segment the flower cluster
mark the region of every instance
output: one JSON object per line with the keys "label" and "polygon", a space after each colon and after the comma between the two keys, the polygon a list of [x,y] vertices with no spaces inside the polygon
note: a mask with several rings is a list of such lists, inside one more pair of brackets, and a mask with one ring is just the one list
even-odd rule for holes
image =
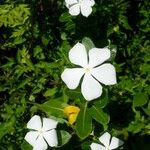
{"label": "flower cluster", "polygon": [[[116,72],[115,68],[112,64],[108,63],[103,63],[108,60],[109,60],[111,56],[111,52],[107,47],[103,48],[93,48],[87,51],[84,45],[78,42],[69,52],[69,61],[77,67],[73,68],[66,68],[61,75],[61,79],[62,79],[69,89],[76,89],[79,85],[81,80],[81,92],[84,98],[89,101],[96,99],[102,95],[102,85],[112,85],[116,84]],[[56,129],[58,122],[52,119],[48,118],[44,118],[41,120],[40,116],[35,115],[31,118],[27,124],[27,128],[31,130],[26,134],[25,139],[27,142],[33,146],[33,150],[45,150],[49,147],[47,146],[54,147],[58,146],[58,139]],[[86,17],[90,15],[92,11],[92,6],[94,6],[95,2],[94,0],[65,0],[65,4],[68,9],[70,14],[74,16],[81,14]],[[99,139],[101,144],[95,143],[90,143],[91,150],[111,150],[115,149],[119,147],[123,144],[123,141],[115,137],[111,137],[111,135],[106,131]],[[79,107],[70,105],[64,108],[64,114],[68,117],[68,121],[70,125],[74,124],[78,115],[80,111]]]}

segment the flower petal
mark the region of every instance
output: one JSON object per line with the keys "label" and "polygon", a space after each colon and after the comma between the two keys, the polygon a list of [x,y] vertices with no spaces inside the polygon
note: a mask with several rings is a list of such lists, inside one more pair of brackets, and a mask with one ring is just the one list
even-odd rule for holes
{"label": "flower petal", "polygon": [[102,144],[104,144],[105,147],[109,147],[110,141],[110,137],[111,137],[109,133],[107,132],[103,134],[99,139]]}
{"label": "flower petal", "polygon": [[109,49],[107,48],[92,48],[89,52],[89,64],[92,68],[93,67],[97,66],[101,64],[105,61],[109,59],[111,54]]}
{"label": "flower petal", "polygon": [[62,79],[65,83],[69,89],[73,89],[77,88],[77,87],[79,84],[80,80],[84,73],[85,72],[83,68],[75,68],[71,69],[65,69],[61,76]]}
{"label": "flower petal", "polygon": [[90,2],[88,2],[90,6],[92,6],[96,3],[95,2],[94,0],[87,0]]}
{"label": "flower petal", "polygon": [[38,130],[42,128],[42,125],[40,116],[36,115],[32,117],[27,124],[27,128],[31,129]]}
{"label": "flower petal", "polygon": [[106,85],[112,85],[116,84],[116,73],[115,69],[113,65],[106,63],[108,64],[104,64],[98,67],[92,69],[91,73],[97,80]]}
{"label": "flower petal", "polygon": [[82,3],[81,6],[81,12],[83,16],[88,17],[92,12],[92,7],[91,9],[90,3],[89,5],[87,0],[86,3]]}
{"label": "flower petal", "polygon": [[66,4],[71,5],[79,2],[76,0],[65,0],[65,2]]}
{"label": "flower petal", "polygon": [[94,79],[91,75],[92,74],[86,73],[83,79],[82,85],[81,86],[81,90],[84,97],[87,101],[90,101],[99,97],[102,93],[102,87],[99,82]]}
{"label": "flower petal", "polygon": [[28,132],[25,136],[25,140],[30,144],[33,146],[35,143],[38,136],[38,132],[36,131],[32,131]]}
{"label": "flower petal", "polygon": [[50,130],[56,128],[57,124],[58,124],[58,122],[52,119],[48,118],[43,118],[43,130],[45,131]]}
{"label": "flower petal", "polygon": [[[79,15],[80,11],[80,7],[79,4],[75,4],[69,7],[69,12],[72,16],[76,16]],[[67,6],[67,5],[66,4],[66,6]]]}
{"label": "flower petal", "polygon": [[43,134],[43,135],[45,139],[49,145],[49,146],[53,147],[58,145],[58,143],[57,134],[55,129],[48,131]]}
{"label": "flower petal", "polygon": [[96,143],[92,143],[90,146],[92,150],[106,150],[106,148],[105,147],[101,145]]}
{"label": "flower petal", "polygon": [[45,150],[49,147],[48,146],[45,140],[44,140],[42,135],[40,135],[37,139],[33,147],[33,150]]}
{"label": "flower petal", "polygon": [[121,140],[115,137],[112,137],[110,145],[110,149],[115,149],[122,145],[123,145],[124,142]]}
{"label": "flower petal", "polygon": [[84,45],[80,43],[78,43],[70,50],[69,54],[69,58],[72,63],[83,67],[87,66],[88,61],[87,58],[87,53]]}

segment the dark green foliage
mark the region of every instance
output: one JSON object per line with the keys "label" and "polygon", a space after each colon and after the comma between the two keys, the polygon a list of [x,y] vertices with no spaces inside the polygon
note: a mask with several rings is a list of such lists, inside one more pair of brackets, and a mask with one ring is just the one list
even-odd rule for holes
{"label": "dark green foliage", "polygon": [[[43,116],[52,116],[58,120],[62,126],[59,132],[61,141],[59,149],[67,149],[71,150],[78,149],[88,150],[91,143],[96,138],[89,134],[93,131],[98,136],[105,130],[110,131],[113,135],[121,138],[125,142],[124,149],[131,150],[150,150],[150,144],[149,140],[150,138],[150,48],[150,20],[150,2],[147,0],[95,0],[96,4],[93,8],[93,13],[87,18],[80,15],[76,17],[71,16],[64,4],[64,0],[21,0],[17,1],[13,0],[2,0],[0,3],[0,150],[29,150],[30,146],[24,141],[24,137],[27,131],[26,124],[31,117],[35,114]],[[83,42],[87,48],[96,47],[102,47],[109,46],[112,51],[112,57],[110,61],[115,65],[117,71],[118,83],[114,86],[104,88],[102,97],[85,105],[85,101],[82,96],[79,89],[73,90],[69,90],[61,80],[60,76],[64,68],[72,65],[68,59],[68,53],[71,47],[78,42]],[[67,120],[63,113],[63,108],[69,104],[80,106],[80,113],[75,126],[70,127],[66,125]],[[50,108],[53,107],[59,107],[59,111]],[[87,120],[85,126],[83,126],[83,119]],[[86,111],[86,117],[84,114]],[[84,128],[87,130],[82,130]]]}

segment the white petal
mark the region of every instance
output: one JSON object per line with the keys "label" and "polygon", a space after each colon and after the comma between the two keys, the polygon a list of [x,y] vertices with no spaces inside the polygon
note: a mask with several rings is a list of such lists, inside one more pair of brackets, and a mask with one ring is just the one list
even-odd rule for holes
{"label": "white petal", "polygon": [[110,143],[110,134],[107,132],[103,134],[99,139],[102,144],[104,144],[105,147],[108,147]]}
{"label": "white petal", "polygon": [[79,2],[76,0],[65,0],[65,2],[66,4],[71,5]]}
{"label": "white petal", "polygon": [[91,7],[92,6],[96,3],[95,2],[94,0],[82,0],[81,4],[85,5],[85,4]]}
{"label": "white petal", "polygon": [[45,150],[49,147],[48,146],[42,135],[41,135],[37,138],[36,142],[33,147],[33,150]]}
{"label": "white petal", "polygon": [[57,134],[55,129],[48,131],[43,134],[43,135],[45,139],[49,145],[49,146],[53,147],[58,145],[58,143]]}
{"label": "white petal", "polygon": [[92,69],[91,73],[97,80],[106,85],[112,85],[116,84],[116,72],[114,66],[110,64],[104,64],[100,66]]}
{"label": "white petal", "polygon": [[101,145],[96,143],[92,143],[90,146],[92,150],[108,150],[103,146]]}
{"label": "white petal", "polygon": [[90,6],[92,6],[96,3],[95,2],[94,0],[87,0],[90,2],[88,2]]}
{"label": "white petal", "polygon": [[[92,13],[92,9],[90,5],[87,3],[82,3],[81,6],[81,12],[83,16],[87,17]],[[88,2],[88,1],[87,0],[87,2]]]}
{"label": "white petal", "polygon": [[112,139],[110,145],[110,149],[115,149],[122,145],[123,145],[124,142],[121,140],[115,137],[112,137]]}
{"label": "white petal", "polygon": [[99,65],[110,58],[111,54],[109,49],[107,48],[101,48],[103,49],[99,48],[92,48],[89,52],[89,65],[92,67],[98,66]]}
{"label": "white petal", "polygon": [[77,88],[77,87],[79,84],[80,80],[85,72],[83,68],[74,68],[72,69],[65,69],[61,76],[62,79],[65,83],[69,89],[73,89]]}
{"label": "white petal", "polygon": [[70,50],[69,54],[69,58],[72,63],[83,67],[87,66],[87,61],[88,63],[87,57],[87,53],[84,45],[80,43],[78,43]]}
{"label": "white petal", "polygon": [[56,127],[58,123],[58,122],[52,119],[48,118],[43,118],[43,128],[41,128],[45,131],[50,130],[56,128]]}
{"label": "white petal", "polygon": [[27,124],[27,128],[36,130],[40,130],[42,126],[41,120],[40,116],[36,115],[32,117]]}
{"label": "white petal", "polygon": [[31,131],[27,133],[25,137],[25,140],[30,144],[33,146],[35,143],[38,136],[38,132],[36,131]]}
{"label": "white petal", "polygon": [[89,73],[86,73],[83,79],[82,85],[81,86],[81,90],[84,97],[87,101],[90,101],[99,97],[102,93],[102,87],[99,82],[94,79]]}
{"label": "white petal", "polygon": [[74,4],[73,6],[69,7],[69,12],[72,16],[76,16],[79,15],[80,11],[80,7],[79,4]]}

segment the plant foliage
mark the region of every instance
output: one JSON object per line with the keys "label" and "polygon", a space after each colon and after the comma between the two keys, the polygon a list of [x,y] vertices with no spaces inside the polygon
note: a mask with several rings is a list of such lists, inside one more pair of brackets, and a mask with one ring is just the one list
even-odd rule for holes
{"label": "plant foliage", "polygon": [[[67,149],[71,150],[78,149],[88,150],[92,139],[95,139],[92,134],[99,136],[101,132],[108,130],[113,134],[122,138],[125,142],[124,149],[131,150],[149,150],[150,146],[149,138],[150,136],[150,46],[150,24],[149,20],[150,16],[150,4],[148,0],[95,0],[96,4],[93,8],[93,13],[87,18],[80,15],[76,17],[72,17],[65,6],[63,0],[21,0],[17,1],[13,0],[1,0],[0,3],[0,93],[0,150],[13,150],[17,149],[28,150],[32,148],[24,141],[24,137],[27,131],[26,124],[33,114],[37,114],[52,117],[59,121],[59,139],[60,141],[58,149],[62,150]],[[93,47],[103,47],[108,46],[111,50],[112,56],[110,61],[116,66],[118,80],[116,86],[106,87],[101,97],[89,103],[86,102],[78,89],[72,91],[67,88],[61,80],[60,76],[64,68],[72,65],[68,59],[68,53],[71,47],[78,42],[82,42],[89,49]],[[62,109],[69,105],[76,105],[81,108],[75,125],[70,126]]]}

